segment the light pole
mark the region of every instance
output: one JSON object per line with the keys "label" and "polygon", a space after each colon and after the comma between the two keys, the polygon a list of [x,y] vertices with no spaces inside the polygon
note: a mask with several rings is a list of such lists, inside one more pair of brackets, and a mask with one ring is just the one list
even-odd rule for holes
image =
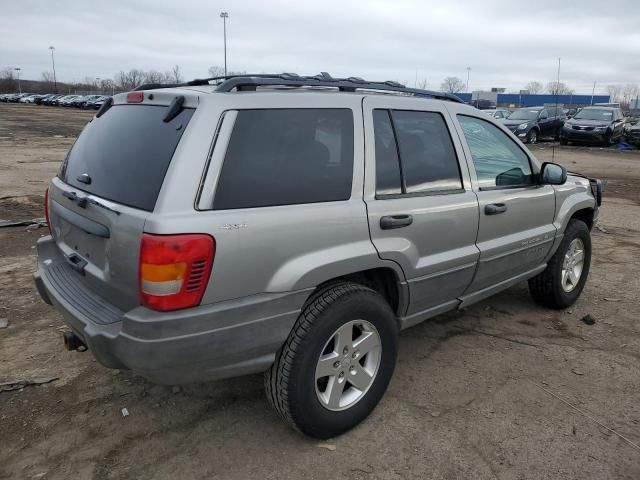
{"label": "light pole", "polygon": [[53,69],[54,83],[54,90],[56,94],[57,92],[57,85],[55,68],[54,53],[55,48],[56,47],[52,46],[47,47],[51,50],[52,65]]}
{"label": "light pole", "polygon": [[227,74],[227,51],[226,30],[226,21],[228,17],[229,17],[228,12],[221,12],[219,17],[223,19],[223,23],[224,49],[224,75],[226,78]]}
{"label": "light pole", "polygon": [[19,88],[19,93],[22,94],[21,89],[20,74],[21,68],[19,67],[14,68],[14,69],[17,73],[18,84]]}
{"label": "light pole", "polygon": [[466,68],[467,72],[467,77],[466,90],[468,94],[469,92],[469,79],[470,75],[471,67],[468,67]]}

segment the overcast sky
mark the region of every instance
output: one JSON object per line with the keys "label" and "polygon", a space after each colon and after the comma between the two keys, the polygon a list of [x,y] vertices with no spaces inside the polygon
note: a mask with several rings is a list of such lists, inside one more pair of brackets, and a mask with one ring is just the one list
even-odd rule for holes
{"label": "overcast sky", "polygon": [[429,89],[438,89],[445,76],[458,76],[466,82],[466,67],[470,67],[470,91],[496,86],[518,91],[531,79],[545,83],[555,79],[558,57],[562,57],[561,80],[579,93],[590,93],[594,79],[599,83],[596,91],[604,92],[607,84],[640,83],[640,0],[596,1],[539,0],[419,1],[301,1],[235,0],[231,1],[161,0],[111,0],[104,2],[89,0],[40,1],[24,0],[17,2],[2,1],[0,28],[0,67],[22,67],[21,78],[40,79],[43,71],[51,69],[50,45],[55,45],[56,76],[63,81],[113,77],[118,71],[134,68],[164,70],[178,64],[186,79],[206,76],[209,65],[223,65],[223,29],[220,11],[228,11],[228,69],[251,72],[292,72],[311,75],[325,70],[336,76],[359,76],[374,80],[394,79],[413,86],[416,77],[427,80]]}

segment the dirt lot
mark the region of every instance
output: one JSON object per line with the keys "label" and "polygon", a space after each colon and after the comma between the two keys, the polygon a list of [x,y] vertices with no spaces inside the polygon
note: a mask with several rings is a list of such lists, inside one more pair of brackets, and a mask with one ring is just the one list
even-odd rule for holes
{"label": "dirt lot", "polygon": [[[372,416],[353,431],[329,442],[312,441],[288,429],[274,414],[264,398],[261,375],[175,389],[153,385],[125,371],[109,371],[95,362],[90,353],[69,353],[63,350],[61,316],[40,301],[32,286],[31,273],[34,268],[34,243],[47,229],[0,228],[0,319],[8,319],[8,327],[0,329],[0,383],[55,379],[46,384],[0,393],[0,478],[81,479],[257,478],[444,479],[640,479],[640,279],[640,153],[594,148],[563,147],[555,149],[555,160],[574,170],[601,177],[606,181],[607,194],[598,229],[594,229],[594,258],[590,279],[580,300],[573,308],[559,312],[542,309],[534,304],[522,284],[464,311],[439,317],[401,333],[399,363],[389,389]],[[78,131],[93,113],[57,108],[0,103],[0,220],[41,218],[42,192]],[[551,143],[535,146],[535,154],[542,160],[552,159]],[[590,313],[597,322],[589,327],[579,319]]]}

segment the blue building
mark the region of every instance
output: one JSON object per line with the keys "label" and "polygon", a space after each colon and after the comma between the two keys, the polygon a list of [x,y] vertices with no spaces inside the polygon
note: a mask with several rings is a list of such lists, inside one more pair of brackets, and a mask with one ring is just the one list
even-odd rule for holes
{"label": "blue building", "polygon": [[[497,93],[497,106],[509,106],[511,105],[524,107],[537,106],[542,106],[546,104],[553,104],[557,103],[563,105],[567,108],[583,106],[598,103],[605,103],[609,102],[609,95],[603,95],[569,95],[535,94],[517,94]],[[457,96],[467,103],[470,103],[472,99],[472,93],[458,93]]]}

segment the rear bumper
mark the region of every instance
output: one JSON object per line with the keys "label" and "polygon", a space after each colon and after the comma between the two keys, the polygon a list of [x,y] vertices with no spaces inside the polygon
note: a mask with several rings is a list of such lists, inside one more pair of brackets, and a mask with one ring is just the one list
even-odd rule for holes
{"label": "rear bumper", "polygon": [[[155,383],[174,385],[219,379],[264,371],[273,363],[277,351],[285,341],[310,291],[306,290],[288,293],[263,294],[172,312],[157,312],[141,306],[127,312],[120,312],[97,294],[73,279],[78,273],[68,267],[51,237],[44,237],[38,241],[38,269],[33,275],[36,287],[43,300],[60,311],[69,327],[82,339],[99,362],[106,367],[129,369]],[[115,322],[113,315],[119,315]]]}

